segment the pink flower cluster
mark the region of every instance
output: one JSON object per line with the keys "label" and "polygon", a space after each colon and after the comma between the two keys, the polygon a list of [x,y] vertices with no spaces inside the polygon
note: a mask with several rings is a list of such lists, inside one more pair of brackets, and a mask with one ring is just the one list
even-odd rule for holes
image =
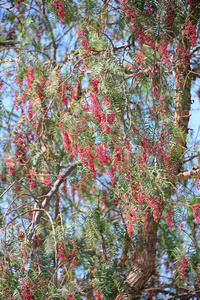
{"label": "pink flower cluster", "polygon": [[[91,83],[91,88],[90,86],[91,92],[89,93],[89,97],[91,104],[91,112],[94,117],[100,126],[104,134],[106,134],[112,129],[108,126],[113,124],[115,119],[116,112],[112,111],[103,111],[99,102],[99,95],[98,88],[99,80],[97,76],[96,76],[92,78]],[[108,108],[108,100],[111,104],[111,99],[109,98],[104,98],[103,101],[106,105]]]}
{"label": "pink flower cluster", "polygon": [[32,124],[34,128],[36,133],[36,137],[39,138],[41,133],[40,130],[40,120],[39,122],[37,121],[32,121]]}
{"label": "pink flower cluster", "polygon": [[13,140],[16,147],[15,162],[14,161],[13,162],[11,158],[7,157],[5,159],[6,164],[9,170],[8,171],[11,176],[13,176],[16,169],[16,163],[20,164],[20,166],[23,170],[27,161],[26,152],[27,146],[25,141],[25,137],[23,133],[21,132],[15,131],[14,134],[14,138]]}
{"label": "pink flower cluster", "polygon": [[20,282],[22,292],[21,299],[22,300],[31,300],[35,299],[31,297],[33,296],[32,294],[34,289],[32,284],[31,284],[26,280],[27,281],[22,280],[21,284]]}
{"label": "pink flower cluster", "polygon": [[119,173],[121,172],[121,168],[120,163],[122,160],[122,151],[118,146],[114,145],[114,151],[112,161],[116,169]]}
{"label": "pink flower cluster", "polygon": [[[160,218],[162,211],[162,198],[158,196],[156,198],[155,194],[149,194],[146,189],[142,182],[135,182],[133,178],[129,175],[129,169],[124,167],[124,162],[122,159],[123,163],[123,170],[125,170],[124,178],[130,178],[128,180],[132,188],[132,197],[134,202],[129,202],[130,197],[121,197],[121,203],[117,204],[127,208],[126,209],[127,213],[125,217],[128,224],[127,225],[128,232],[130,237],[132,236],[132,229],[134,224],[139,220],[148,224],[149,219],[149,215],[148,211],[151,211],[153,215],[154,221],[158,222]],[[156,158],[159,164],[162,168],[168,178],[173,178],[175,170],[175,166],[172,166],[171,157],[171,151],[164,151],[164,149],[167,149],[168,137],[169,133],[166,128],[164,122],[163,125],[162,130],[159,134],[154,146],[145,135],[141,138],[142,137],[137,135],[137,129],[135,129],[135,136],[137,136],[140,141],[141,150],[139,154],[135,157],[135,161],[138,166],[142,179],[145,174],[146,164],[150,158]],[[166,222],[171,230],[173,223],[173,215],[174,213],[172,207],[167,214],[166,218]],[[144,211],[141,215],[141,205],[147,208],[146,212]],[[163,99],[159,99],[160,110],[162,109],[162,105]],[[157,183],[160,184],[160,178],[157,178]],[[117,163],[115,162],[115,168]],[[133,204],[134,203],[134,210],[133,208]]]}
{"label": "pink flower cluster", "polygon": [[196,203],[198,204],[194,204],[193,207],[193,211],[195,218],[195,222],[196,220],[197,224],[200,224],[200,203]]}
{"label": "pink flower cluster", "polygon": [[75,300],[74,296],[73,299],[71,293],[67,295],[65,299],[66,300]]}
{"label": "pink flower cluster", "polygon": [[173,218],[174,216],[174,211],[172,206],[171,206],[168,211],[165,218],[166,222],[167,225],[169,230],[172,230],[172,228],[174,224]]}
{"label": "pink flower cluster", "polygon": [[76,249],[74,244],[71,240],[71,247],[72,245],[71,253],[66,253],[66,250],[62,242],[58,241],[57,240],[58,252],[58,257],[59,257],[62,264],[64,264],[68,263],[69,265],[69,269],[72,269],[76,267],[78,263],[77,259],[76,258]]}
{"label": "pink flower cluster", "polygon": [[28,119],[31,120],[32,120],[33,116],[33,112],[32,107],[33,109],[33,104],[32,100],[29,100],[28,111],[27,115],[28,113]]}
{"label": "pink flower cluster", "polygon": [[88,32],[87,29],[83,28],[82,29],[79,25],[76,29],[76,32],[79,38],[80,38],[84,35],[86,34],[86,36]]}
{"label": "pink flower cluster", "polygon": [[[67,84],[63,83],[61,85],[61,89],[59,93],[59,95],[61,102],[63,106],[67,105],[68,102],[67,91],[71,92],[70,102],[71,100],[72,102],[74,98],[73,87],[70,83],[70,85],[65,85]],[[60,84],[62,81],[62,80],[60,77]]]}
{"label": "pink flower cluster", "polygon": [[188,21],[185,25],[185,34],[187,37],[191,45],[194,47],[197,39],[196,30],[196,25],[194,25],[189,22]]}
{"label": "pink flower cluster", "polygon": [[118,296],[117,294],[117,297],[113,300],[121,300],[123,296],[124,295]]}
{"label": "pink flower cluster", "polygon": [[128,213],[126,215],[125,220],[127,223],[127,231],[130,238],[132,238],[133,234],[132,233],[132,225],[137,223],[138,217],[138,215],[137,208],[136,208],[129,206],[128,209]]}
{"label": "pink flower cluster", "polygon": [[161,54],[162,59],[162,63],[168,68],[170,67],[171,63],[170,58],[171,60],[171,55],[168,49],[168,41],[160,41],[159,45],[158,46],[158,50]]}
{"label": "pink flower cluster", "polygon": [[27,146],[24,140],[25,140],[25,137],[23,133],[21,132],[15,131],[14,134],[15,135],[14,138],[14,142],[16,146],[17,151],[16,152],[16,161],[20,163],[21,165],[22,167],[27,160],[26,153]]}
{"label": "pink flower cluster", "polygon": [[167,1],[163,4],[165,4],[166,10],[167,12],[165,16],[165,21],[167,25],[167,28],[169,32],[168,35],[170,35],[166,38],[169,40],[169,36],[172,37],[172,33],[174,30],[174,25],[173,23],[175,11],[171,4],[171,1]]}
{"label": "pink flower cluster", "polygon": [[58,125],[60,129],[63,136],[64,146],[64,147],[68,153],[71,149],[71,142],[69,136],[69,134],[62,129],[62,124],[60,123],[58,123]]}
{"label": "pink flower cluster", "polygon": [[97,291],[95,292],[96,300],[102,300],[101,295],[99,291]]}
{"label": "pink flower cluster", "polygon": [[16,166],[15,165],[11,160],[11,158],[7,157],[6,156],[5,161],[6,165],[8,169],[8,173],[11,175],[9,176],[13,176],[15,171]]}
{"label": "pink flower cluster", "polygon": [[78,28],[77,26],[76,32],[79,38],[81,38],[80,42],[82,46],[83,50],[84,48],[84,52],[82,56],[82,57],[86,57],[91,54],[90,53],[92,49],[89,45],[88,42],[88,30],[84,28],[82,28],[79,26]]}
{"label": "pink flower cluster", "polygon": [[89,169],[94,176],[96,173],[96,171],[94,165],[94,155],[92,151],[88,149],[90,148],[89,147],[85,147],[88,148],[87,153],[88,161],[88,165]]}
{"label": "pink flower cluster", "polygon": [[160,220],[161,212],[160,205],[161,207],[161,201],[160,197],[153,196],[155,197],[148,197],[148,200],[146,200],[148,203],[148,208],[152,208],[151,209],[153,213],[153,215],[154,221],[158,222]]}
{"label": "pink flower cluster", "polygon": [[125,2],[126,1],[122,0],[120,2],[120,4],[125,12],[125,17],[128,18],[134,19],[135,18],[135,14],[133,8],[132,10],[131,6],[128,7]]}
{"label": "pink flower cluster", "polygon": [[64,23],[65,18],[64,7],[64,1],[62,0],[55,0],[52,2],[52,6],[56,9],[61,22],[62,23]]}
{"label": "pink flower cluster", "polygon": [[185,257],[184,253],[181,253],[181,266],[179,266],[177,270],[178,270],[179,275],[181,279],[185,278],[187,269],[187,261]]}
{"label": "pink flower cluster", "polygon": [[65,179],[63,183],[62,190],[62,191],[65,195],[67,192],[67,179]]}
{"label": "pink flower cluster", "polygon": [[62,178],[62,174],[61,174],[57,176],[57,179],[60,181],[62,181],[63,177]]}
{"label": "pink flower cluster", "polygon": [[95,156],[97,160],[97,162],[101,165],[107,165],[108,161],[110,161],[110,159],[108,155],[108,146],[105,142],[101,144],[97,146],[96,145],[95,152]]}
{"label": "pink flower cluster", "polygon": [[198,264],[198,266],[196,268],[196,274],[197,282],[197,286],[200,290],[200,264]]}
{"label": "pink flower cluster", "polygon": [[114,188],[114,183],[115,173],[115,169],[112,167],[111,167],[108,172],[110,177],[110,180]]}
{"label": "pink flower cluster", "polygon": [[28,67],[27,70],[28,75],[27,76],[25,80],[26,80],[27,84],[27,88],[30,89],[31,89],[31,86],[34,80],[35,80],[35,76],[33,74],[34,69],[32,67]]}
{"label": "pink flower cluster", "polygon": [[44,186],[49,187],[51,183],[50,174],[44,174],[44,179],[43,177],[42,182],[46,185]]}

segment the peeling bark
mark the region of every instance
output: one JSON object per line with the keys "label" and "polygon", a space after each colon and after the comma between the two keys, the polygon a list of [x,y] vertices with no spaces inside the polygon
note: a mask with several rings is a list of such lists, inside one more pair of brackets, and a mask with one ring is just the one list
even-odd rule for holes
{"label": "peeling bark", "polygon": [[119,261],[118,262],[118,266],[122,267],[123,268],[129,256],[129,243],[131,240],[127,232],[126,233],[125,238],[125,242],[122,248],[122,249]]}
{"label": "peeling bark", "polygon": [[178,175],[178,177],[179,181],[186,180],[192,178],[196,178],[200,177],[200,168],[197,168],[197,169],[189,171],[180,172]]}
{"label": "peeling bark", "polygon": [[142,237],[140,242],[142,243],[138,252],[138,256],[137,260],[127,275],[125,283],[127,287],[128,292],[133,295],[138,295],[138,294],[144,287],[146,283],[151,276],[155,268],[156,247],[157,233],[157,229],[154,229],[151,223],[149,222],[147,226],[147,228],[145,228],[145,233]]}

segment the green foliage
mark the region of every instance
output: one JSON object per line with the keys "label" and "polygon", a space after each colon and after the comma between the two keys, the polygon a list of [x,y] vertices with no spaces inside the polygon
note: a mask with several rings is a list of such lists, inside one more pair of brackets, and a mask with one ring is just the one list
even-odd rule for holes
{"label": "green foliage", "polygon": [[[179,299],[183,299],[182,290],[189,297],[192,289],[197,299],[200,281],[198,268],[200,264],[199,237],[200,207],[198,178],[195,172],[182,184],[179,170],[189,170],[199,155],[198,140],[194,141],[187,136],[192,83],[190,66],[195,66],[200,51],[192,52],[193,47],[198,46],[199,1],[144,1],[77,1],[59,0],[28,1],[10,1],[0,9],[3,32],[0,36],[1,77],[0,86],[2,99],[0,109],[1,140],[0,181],[1,204],[0,211],[1,242],[0,263],[0,299],[65,299],[117,300],[162,298],[174,291]],[[147,270],[153,274],[145,277]],[[133,284],[129,282],[131,271]]]}

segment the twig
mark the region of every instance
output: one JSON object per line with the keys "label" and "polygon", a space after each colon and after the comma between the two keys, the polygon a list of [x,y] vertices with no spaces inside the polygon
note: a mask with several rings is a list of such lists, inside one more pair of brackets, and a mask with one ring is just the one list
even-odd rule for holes
{"label": "twig", "polygon": [[106,246],[105,239],[102,233],[100,234],[102,239],[102,244],[103,256],[103,260],[104,262],[108,260],[107,259]]}
{"label": "twig", "polygon": [[190,52],[190,55],[192,55],[197,51],[200,49],[200,45],[197,45],[197,46],[193,48]]}
{"label": "twig", "polygon": [[18,180],[20,181],[16,181],[16,180],[11,184],[10,185],[0,196],[0,198],[4,196],[8,190],[10,190],[15,184],[16,183],[21,181],[23,179]]}

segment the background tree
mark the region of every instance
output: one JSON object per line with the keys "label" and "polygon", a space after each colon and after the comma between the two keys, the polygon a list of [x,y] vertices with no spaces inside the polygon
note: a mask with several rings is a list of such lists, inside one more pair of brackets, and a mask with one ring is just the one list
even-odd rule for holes
{"label": "background tree", "polygon": [[[198,137],[188,136],[190,111],[192,102],[191,91],[194,83],[198,84],[199,64],[199,25],[200,5],[198,0],[158,1],[111,0],[97,1],[89,0],[81,1],[63,0],[45,1],[0,1],[1,33],[0,39],[1,71],[1,126],[2,130],[1,137],[1,247],[0,266],[1,270],[0,291],[1,299],[119,299],[198,299],[200,292],[200,213],[199,180],[200,173],[199,160],[200,154]],[[200,99],[200,92],[195,88]]]}

